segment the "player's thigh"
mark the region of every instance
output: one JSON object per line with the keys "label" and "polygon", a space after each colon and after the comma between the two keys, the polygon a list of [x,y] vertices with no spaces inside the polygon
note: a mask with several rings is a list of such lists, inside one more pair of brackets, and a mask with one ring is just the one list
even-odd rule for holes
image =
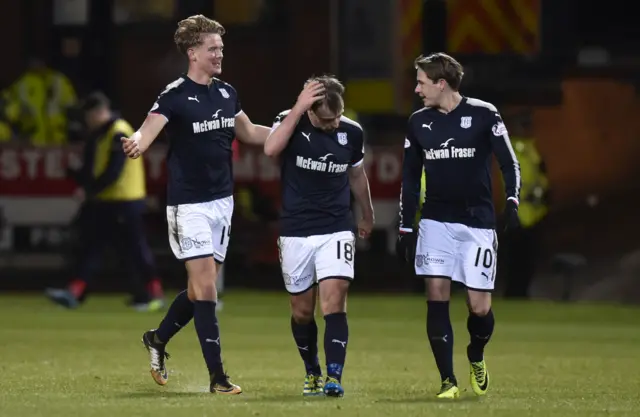
{"label": "player's thigh", "polygon": [[455,269],[456,259],[455,255],[458,243],[454,238],[449,224],[427,219],[422,219],[419,224],[418,236],[416,248],[416,254],[414,267],[417,276],[425,278],[425,285],[428,299],[435,301],[445,301],[449,299],[451,282]]}
{"label": "player's thigh", "polygon": [[497,239],[495,231],[491,229],[484,229],[470,228],[466,227],[465,230],[461,230],[459,237],[461,241],[458,254],[457,271],[455,280],[459,281],[469,289],[478,292],[490,292],[494,290],[497,261]]}
{"label": "player's thigh", "polygon": [[196,300],[217,300],[216,281],[216,268],[214,260],[212,256],[208,256],[204,257],[192,258],[185,261],[185,266],[188,276],[189,288]]}
{"label": "player's thigh", "polygon": [[316,254],[316,249],[314,244],[309,237],[291,237],[283,236],[278,238],[278,245],[281,269],[284,282],[285,288],[291,295],[299,295],[308,291],[316,284],[314,266],[314,261]]}
{"label": "player's thigh", "polygon": [[346,311],[346,301],[348,289],[354,277],[355,251],[355,236],[350,230],[326,235],[314,236],[318,243],[318,248],[315,263],[316,272],[319,284],[319,296],[323,315]]}
{"label": "player's thigh", "polygon": [[213,238],[206,206],[204,203],[197,203],[174,206],[168,206],[166,211],[168,226],[168,231],[170,246],[175,257],[180,260],[184,261],[206,257],[211,257],[213,253]]}
{"label": "player's thigh", "polygon": [[213,255],[216,262],[222,264],[225,260],[231,234],[231,227],[234,205],[233,197],[230,196],[207,203],[209,220],[212,235]]}
{"label": "player's thigh", "polygon": [[344,231],[331,234],[314,236],[312,237],[316,242],[317,250],[315,260],[315,266],[318,282],[328,278],[342,278],[346,280],[353,280],[354,276],[355,252],[355,235],[349,231]]}

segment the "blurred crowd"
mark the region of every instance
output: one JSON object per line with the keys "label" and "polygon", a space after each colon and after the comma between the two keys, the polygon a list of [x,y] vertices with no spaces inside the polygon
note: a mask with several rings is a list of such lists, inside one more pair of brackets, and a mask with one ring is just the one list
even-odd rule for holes
{"label": "blurred crowd", "polygon": [[77,111],[78,99],[76,91],[72,82],[64,73],[52,68],[40,57],[31,57],[26,69],[15,81],[0,92],[0,143],[6,143],[11,142],[29,144],[36,146],[57,146],[66,144],[80,134],[81,126],[79,118],[73,114]]}

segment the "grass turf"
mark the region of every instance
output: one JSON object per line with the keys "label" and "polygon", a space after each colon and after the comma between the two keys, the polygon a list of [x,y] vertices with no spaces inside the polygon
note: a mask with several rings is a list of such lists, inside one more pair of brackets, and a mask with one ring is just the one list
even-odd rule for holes
{"label": "grass turf", "polygon": [[[303,399],[301,395],[304,370],[290,333],[287,294],[232,292],[226,295],[224,310],[219,314],[225,363],[232,380],[242,386],[245,392],[236,398],[209,394],[206,370],[192,323],[172,340],[167,350],[173,355],[167,363],[171,375],[167,387],[156,386],[149,375],[147,356],[139,340],[142,332],[158,325],[163,313],[135,313],[124,306],[124,297],[94,296],[78,311],[67,311],[50,304],[41,296],[11,294],[0,297],[0,370],[0,417],[69,417],[73,412],[83,417],[130,416],[302,416],[396,416],[454,415],[459,416],[638,416],[640,412],[640,309],[635,307],[531,302],[495,301],[496,331],[485,356],[493,380],[489,395],[476,399],[469,387],[465,348],[468,341],[465,306],[461,300],[453,300],[452,311],[456,339],[455,365],[462,392],[461,399],[450,403],[433,399],[440,382],[425,334],[425,301],[419,296],[353,295],[349,302],[350,339],[343,383],[346,391],[343,399],[321,398]],[[323,321],[319,318],[321,363]]]}

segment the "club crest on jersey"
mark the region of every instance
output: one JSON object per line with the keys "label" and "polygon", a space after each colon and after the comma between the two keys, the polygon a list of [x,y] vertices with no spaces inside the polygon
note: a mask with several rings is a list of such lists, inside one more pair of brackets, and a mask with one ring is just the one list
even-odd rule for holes
{"label": "club crest on jersey", "polygon": [[230,96],[226,89],[224,88],[219,88],[219,90],[222,96],[226,99],[230,98]]}
{"label": "club crest on jersey", "polygon": [[348,143],[347,138],[347,133],[345,132],[338,132],[337,134],[338,142],[339,144],[344,146],[345,145]]}
{"label": "club crest on jersey", "polygon": [[472,117],[470,116],[466,117],[461,117],[461,122],[460,126],[463,128],[467,129],[471,127],[472,121]]}

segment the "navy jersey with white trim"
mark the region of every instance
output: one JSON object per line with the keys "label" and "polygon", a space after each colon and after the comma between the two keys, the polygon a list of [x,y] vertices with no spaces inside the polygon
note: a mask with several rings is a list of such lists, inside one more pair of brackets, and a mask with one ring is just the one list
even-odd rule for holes
{"label": "navy jersey with white trim", "polygon": [[[351,210],[351,199],[348,169],[362,165],[364,157],[364,135],[362,127],[356,122],[343,116],[337,129],[331,133],[315,128],[305,113],[298,123],[287,146],[280,155],[282,194],[282,211],[280,219],[280,236],[303,237],[355,230],[355,224]],[[289,111],[283,111],[274,121],[273,130],[285,118]]]}
{"label": "navy jersey with white trim", "polygon": [[409,119],[404,148],[403,174],[400,204],[400,229],[406,231],[412,230],[418,203],[423,168],[426,174],[426,192],[421,218],[445,222],[465,224],[470,227],[492,229],[496,224],[492,193],[491,166],[493,153],[498,160],[505,184],[506,197],[518,200],[520,188],[520,167],[510,142],[507,130],[497,109],[491,104],[480,100],[464,97],[459,105],[451,112],[446,114],[432,108],[425,108],[412,114]]}
{"label": "navy jersey with white trim", "polygon": [[232,154],[232,142],[235,137],[235,117],[242,112],[236,91],[231,85],[214,78],[209,85],[198,84],[184,75],[168,85],[155,102],[150,112],[162,115],[168,120],[165,131],[169,139],[169,145],[167,157],[168,180],[167,189],[167,205],[187,204],[211,201],[233,195]]}

